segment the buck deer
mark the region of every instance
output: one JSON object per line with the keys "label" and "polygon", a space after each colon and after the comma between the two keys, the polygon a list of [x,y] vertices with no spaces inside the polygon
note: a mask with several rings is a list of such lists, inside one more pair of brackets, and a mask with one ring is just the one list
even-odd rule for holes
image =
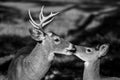
{"label": "buck deer", "polygon": [[31,15],[30,10],[29,11],[30,23],[34,26],[30,30],[31,37],[36,41],[37,41],[37,43],[34,48],[29,54],[23,53],[23,51],[24,49],[18,51],[18,54],[12,62],[9,68],[8,73],[8,80],[41,80],[47,72],[51,65],[51,63],[54,58],[54,53],[62,54],[66,55],[70,55],[72,54],[71,50],[74,50],[74,48],[70,42],[66,41],[55,34],[51,32],[47,32],[42,28],[44,27],[50,23],[58,13],[51,13],[50,15],[46,16],[43,15],[43,11],[44,7],[42,7],[39,16],[40,23],[36,23],[33,19]]}
{"label": "buck deer", "polygon": [[106,54],[108,50],[109,46],[108,44],[104,44],[100,46],[99,49],[87,47],[80,46],[76,46],[77,50],[77,52],[75,54],[76,56],[84,61],[85,61],[84,66],[85,67],[84,70],[83,76],[83,80],[120,80],[120,78],[114,77],[104,77],[100,76],[99,72],[100,62],[100,58]]}

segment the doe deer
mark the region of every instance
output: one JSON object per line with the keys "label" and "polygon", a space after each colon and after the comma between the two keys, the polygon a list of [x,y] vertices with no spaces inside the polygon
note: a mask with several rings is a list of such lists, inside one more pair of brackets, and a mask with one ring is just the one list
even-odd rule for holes
{"label": "doe deer", "polygon": [[54,53],[62,54],[66,55],[70,55],[72,54],[71,50],[74,50],[74,48],[72,44],[70,42],[66,41],[55,34],[51,32],[47,32],[42,28],[44,27],[50,23],[58,13],[51,13],[50,15],[46,16],[43,15],[43,11],[44,7],[42,7],[39,16],[40,23],[36,23],[32,18],[30,11],[29,9],[29,12],[30,22],[33,26],[34,27],[30,29],[31,36],[37,43],[33,49],[29,54],[23,53],[22,54],[22,50],[26,50],[24,49],[20,50],[19,49],[18,54],[12,62],[9,68],[8,73],[8,80],[41,80],[47,72],[51,65],[51,63],[54,58]]}
{"label": "doe deer", "polygon": [[100,46],[99,49],[87,47],[80,46],[76,46],[76,48],[77,52],[75,54],[76,56],[84,61],[85,61],[84,66],[85,67],[84,70],[83,76],[83,80],[120,80],[120,78],[114,77],[102,77],[99,73],[100,62],[100,58],[105,55],[106,55],[107,51],[108,51],[109,45],[108,44],[104,44]]}

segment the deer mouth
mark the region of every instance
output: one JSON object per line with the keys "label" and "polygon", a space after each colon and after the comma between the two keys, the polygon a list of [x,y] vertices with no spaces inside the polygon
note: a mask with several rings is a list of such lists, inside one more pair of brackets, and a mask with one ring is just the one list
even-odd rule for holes
{"label": "deer mouth", "polygon": [[66,49],[66,53],[64,54],[73,55],[74,55],[76,51],[76,48],[74,47],[70,49]]}
{"label": "deer mouth", "polygon": [[59,54],[68,55],[74,55],[76,53],[76,49],[74,45],[71,44],[68,48],[64,49],[61,53],[61,51],[59,52],[55,52],[55,54]]}
{"label": "deer mouth", "polygon": [[74,53],[76,52],[76,49],[69,49],[71,50],[67,50],[67,52]]}
{"label": "deer mouth", "polygon": [[64,51],[60,52],[55,52],[55,54],[59,54],[66,55],[74,55],[76,51],[77,50],[73,48],[71,49],[65,49]]}
{"label": "deer mouth", "polygon": [[69,48],[66,48],[66,52],[71,53],[72,54],[76,52],[76,47],[72,44],[70,44]]}

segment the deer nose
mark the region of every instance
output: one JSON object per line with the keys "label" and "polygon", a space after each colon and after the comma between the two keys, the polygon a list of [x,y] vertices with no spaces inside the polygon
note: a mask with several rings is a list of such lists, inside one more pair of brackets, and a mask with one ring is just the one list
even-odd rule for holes
{"label": "deer nose", "polygon": [[71,43],[67,49],[67,51],[72,52],[70,53],[75,53],[76,51],[76,49],[74,45],[72,44]]}

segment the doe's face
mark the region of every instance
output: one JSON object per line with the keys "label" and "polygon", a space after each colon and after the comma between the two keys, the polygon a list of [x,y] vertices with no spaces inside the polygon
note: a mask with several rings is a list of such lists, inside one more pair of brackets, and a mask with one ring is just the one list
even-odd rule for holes
{"label": "doe's face", "polygon": [[88,47],[80,46],[75,46],[77,51],[76,52],[74,55],[76,55],[76,56],[84,61],[94,61],[98,59],[99,57],[103,56],[107,53],[109,46],[108,44],[104,44],[100,46],[99,49],[92,48]]}
{"label": "doe's face", "polygon": [[96,48],[85,47],[83,46],[76,46],[77,50],[77,52],[75,54],[76,56],[84,61],[90,61],[98,58],[98,51],[94,49]]}

